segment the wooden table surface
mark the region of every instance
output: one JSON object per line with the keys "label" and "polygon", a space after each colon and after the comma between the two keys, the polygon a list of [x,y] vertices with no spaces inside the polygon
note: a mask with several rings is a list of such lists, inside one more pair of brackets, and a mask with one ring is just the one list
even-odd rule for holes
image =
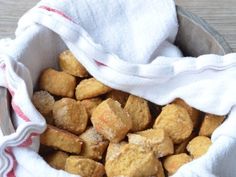
{"label": "wooden table surface", "polygon": [[[236,0],[176,0],[177,4],[182,6],[206,20],[210,24],[226,39],[234,51],[236,52]],[[14,31],[17,25],[17,22],[20,16],[40,0],[0,0],[0,38],[7,37],[14,37]]]}

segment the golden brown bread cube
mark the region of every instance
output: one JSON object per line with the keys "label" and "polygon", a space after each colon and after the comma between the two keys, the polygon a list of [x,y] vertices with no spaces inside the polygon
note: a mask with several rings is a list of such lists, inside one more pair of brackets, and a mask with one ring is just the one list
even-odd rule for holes
{"label": "golden brown bread cube", "polygon": [[124,141],[123,141],[119,143],[109,143],[109,145],[107,149],[105,161],[106,161],[117,158],[117,157],[120,153],[121,151],[121,147],[125,145],[126,144],[128,143]]}
{"label": "golden brown bread cube", "polygon": [[98,81],[94,78],[89,78],[91,79],[85,79],[83,80],[77,85],[75,95],[76,93],[76,98],[77,100],[81,100],[91,98],[96,97],[100,95],[104,94],[112,90],[111,88],[105,85]]}
{"label": "golden brown bread cube", "polygon": [[79,134],[85,131],[87,124],[88,120],[88,116],[85,108],[81,103],[76,101],[76,100],[69,98],[63,98],[57,101],[56,101],[53,107],[53,116],[54,122],[57,127],[61,128],[78,135]]}
{"label": "golden brown bread cube", "polygon": [[162,112],[161,113],[157,118],[154,124],[153,128],[157,129],[160,128],[164,129],[171,138],[173,141],[173,142],[177,144],[182,142],[190,136],[192,132],[193,128],[193,124],[191,119],[188,113],[185,108],[176,104],[169,104],[162,108]]}
{"label": "golden brown bread cube", "polygon": [[103,136],[112,142],[117,143],[123,139],[131,128],[132,127],[132,123],[131,119],[127,113],[121,107],[120,103],[109,98],[101,103],[97,107],[93,112],[91,119],[93,125],[98,133],[102,134]]}
{"label": "golden brown bread cube", "polygon": [[69,156],[67,153],[60,151],[56,151],[46,156],[45,159],[49,165],[53,167],[53,168],[60,169],[64,170],[65,166],[66,160]]}
{"label": "golden brown bread cube", "polygon": [[139,97],[132,95],[130,95],[128,99],[124,108],[124,110],[128,112],[132,120],[133,127],[132,125],[131,131],[134,132],[141,131],[147,128],[147,127],[151,121],[151,116],[149,108],[148,103],[147,101]]}
{"label": "golden brown bread cube", "polygon": [[51,114],[55,101],[54,97],[50,95],[47,91],[37,91],[33,93],[32,101],[34,105],[37,109],[43,116],[47,116]]}
{"label": "golden brown bread cube", "polygon": [[206,114],[204,118],[199,131],[199,135],[204,136],[211,136],[214,131],[224,120],[224,116],[218,116],[210,114]]}
{"label": "golden brown bread cube", "polygon": [[106,172],[108,177],[122,176],[135,177],[154,176],[157,174],[158,170],[159,161],[155,157],[154,153],[153,152],[144,150],[141,146],[136,145],[132,144],[126,144],[121,147],[121,149],[120,154],[114,158],[110,158],[107,162],[106,160],[105,166]]}
{"label": "golden brown bread cube", "polygon": [[85,99],[81,101],[81,104],[84,105],[84,106],[86,109],[88,116],[91,117],[92,113],[97,106],[102,102],[102,99],[100,98],[93,98],[89,99]]}
{"label": "golden brown bread cube", "polygon": [[55,102],[55,100],[53,96],[51,95],[46,91],[37,91],[33,93],[32,101],[37,110],[45,117],[47,123],[52,124],[53,124],[52,112],[53,106]]}
{"label": "golden brown bread cube", "polygon": [[77,136],[75,135],[50,125],[48,125],[46,130],[42,135],[41,133],[40,140],[41,144],[52,147],[55,149],[57,149],[71,153],[79,154],[81,151],[82,144],[83,144],[81,139]]}
{"label": "golden brown bread cube", "polygon": [[105,170],[103,164],[100,163],[90,159],[78,156],[69,156],[71,157],[67,158],[65,166],[65,171],[66,171],[73,174],[82,176],[83,177],[101,177],[105,174]]}
{"label": "golden brown bread cube", "polygon": [[182,154],[171,155],[167,157],[164,161],[163,166],[164,164],[164,167],[168,173],[168,175],[172,175],[183,165],[191,161],[193,159],[190,156],[185,153],[180,153]]}
{"label": "golden brown bread cube", "polygon": [[87,77],[88,75],[88,73],[84,66],[78,61],[72,53],[71,51],[67,50],[63,52],[59,55],[59,64],[61,69],[67,73],[78,77]]}
{"label": "golden brown bread cube", "polygon": [[173,154],[174,150],[173,143],[169,136],[165,132],[163,129],[147,129],[149,130],[142,131],[135,134],[128,134],[128,140],[130,144],[134,144],[139,145],[148,150],[153,151],[155,155],[157,158],[166,156],[167,155]]}
{"label": "golden brown bread cube", "polygon": [[85,157],[90,158],[96,160],[101,160],[102,158],[102,156],[107,147],[109,143],[107,140],[105,140],[103,136],[98,133],[95,129],[96,128],[91,127],[88,129],[83,133],[79,136],[83,141],[84,142],[83,145],[82,150],[80,154],[81,155]]}
{"label": "golden brown bread cube", "polygon": [[158,171],[156,177],[165,177],[165,175],[163,167],[161,162],[159,161],[158,167]]}
{"label": "golden brown bread cube", "polygon": [[124,107],[129,96],[129,94],[119,90],[114,90],[110,91],[108,94],[107,92],[106,98],[110,98],[117,101],[121,104],[122,107]]}
{"label": "golden brown bread cube", "polygon": [[39,84],[40,88],[47,91],[52,94],[59,96],[72,97],[74,96],[74,92],[76,85],[76,78],[73,76],[64,72],[57,71],[51,68],[48,68],[43,71],[40,77]]}
{"label": "golden brown bread cube", "polygon": [[210,139],[208,137],[204,136],[199,136],[195,137],[195,138],[191,140],[187,146],[187,150],[194,159],[195,159],[203,155],[207,152],[209,147],[210,147],[212,143]]}
{"label": "golden brown bread cube", "polygon": [[188,112],[191,119],[193,123],[194,127],[197,126],[197,125],[199,121],[200,111],[190,106],[183,100],[178,98],[179,99],[176,99],[173,103],[177,104],[185,108]]}

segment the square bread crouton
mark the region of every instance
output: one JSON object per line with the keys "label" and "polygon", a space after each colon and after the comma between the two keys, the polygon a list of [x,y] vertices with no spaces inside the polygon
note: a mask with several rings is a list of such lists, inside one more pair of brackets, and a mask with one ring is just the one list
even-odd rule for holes
{"label": "square bread crouton", "polygon": [[83,177],[101,177],[105,174],[105,170],[103,165],[100,163],[90,159],[79,156],[69,156],[71,157],[67,158],[65,166],[65,171],[66,171],[73,174],[82,176]]}
{"label": "square bread crouton", "polygon": [[207,152],[209,147],[210,147],[212,143],[210,139],[211,138],[209,138],[205,136],[198,136],[194,138],[193,138],[189,143],[187,146],[187,150],[191,156],[195,159],[203,155]]}
{"label": "square bread crouton", "polygon": [[224,116],[218,116],[210,114],[206,114],[200,127],[199,134],[199,135],[204,136],[208,136],[210,137],[216,128],[221,125],[221,124],[224,120]]}
{"label": "square bread crouton", "polygon": [[121,107],[120,103],[109,98],[101,103],[97,107],[93,112],[91,119],[93,125],[98,133],[102,134],[103,136],[112,142],[117,143],[124,139],[126,135],[131,128],[132,127],[132,123],[131,119],[127,113]]}
{"label": "square bread crouton", "polygon": [[85,99],[81,101],[81,103],[86,109],[88,115],[90,118],[94,110],[102,101],[102,99],[100,98],[92,98],[88,99]]}
{"label": "square bread crouton", "polygon": [[125,111],[127,111],[131,118],[133,126],[132,125],[131,131],[134,132],[141,131],[147,128],[147,127],[151,121],[151,116],[149,108],[148,103],[147,101],[139,97],[132,95],[130,95],[128,99],[124,108]]}
{"label": "square bread crouton", "polygon": [[54,97],[51,95],[46,91],[37,91],[33,93],[32,101],[37,110],[44,116],[47,116],[52,114],[53,104],[54,106],[55,101]]}
{"label": "square bread crouton", "polygon": [[104,137],[98,133],[95,129],[96,128],[90,127],[83,133],[79,136],[83,141],[84,142],[83,145],[82,150],[80,154],[82,156],[96,160],[101,160],[102,158],[103,153],[105,152],[107,147],[109,143],[109,141],[104,139]]}
{"label": "square bread crouton", "polygon": [[41,144],[52,147],[55,149],[57,149],[71,153],[79,154],[81,151],[82,144],[83,144],[81,139],[77,136],[66,131],[62,130],[50,125],[48,125],[46,130],[42,135],[41,133],[40,140]]}
{"label": "square bread crouton", "polygon": [[83,77],[87,77],[89,75],[87,71],[83,65],[78,61],[72,53],[71,51],[67,50],[63,52],[59,55],[59,64],[61,69],[67,73],[72,75],[75,76],[83,78]]}
{"label": "square bread crouton", "polygon": [[57,71],[51,68],[47,68],[49,69],[46,69],[41,73],[39,81],[39,87],[42,89],[47,91],[52,94],[59,96],[69,97],[73,97],[74,96],[74,92],[76,85],[76,78],[73,76],[64,72]]}
{"label": "square bread crouton", "polygon": [[168,134],[175,144],[178,144],[182,142],[190,136],[192,132],[193,128],[193,124],[191,119],[186,109],[176,104],[169,104],[162,108],[162,112],[160,114],[157,118],[154,124],[153,128],[156,129],[160,128],[164,129],[167,134]]}
{"label": "square bread crouton", "polygon": [[188,105],[184,100],[180,99],[177,99],[172,103],[177,104],[181,106],[186,109],[189,114],[190,117],[193,123],[194,128],[195,127],[199,124],[200,118],[199,120],[200,112],[200,111]]}
{"label": "square bread crouton", "polygon": [[54,97],[49,93],[46,91],[40,90],[42,91],[38,91],[34,92],[32,99],[32,101],[37,110],[43,115],[46,120],[47,123],[49,124],[53,124],[52,111],[55,101]]}
{"label": "square bread crouton", "polygon": [[70,132],[78,135],[85,131],[87,124],[88,120],[88,116],[85,108],[81,103],[76,101],[76,100],[69,98],[63,98],[57,101],[56,101],[53,107],[53,116],[54,122],[57,127],[61,128]]}
{"label": "square bread crouton", "polygon": [[77,85],[75,95],[77,100],[81,100],[91,98],[96,97],[100,95],[104,94],[112,90],[111,88],[103,84],[94,78],[89,78],[91,79],[85,79],[83,80]]}
{"label": "square bread crouton", "polygon": [[125,141],[123,141],[119,143],[109,143],[109,147],[108,145],[106,156],[105,161],[107,161],[117,158],[117,157],[120,153],[121,151],[121,147],[125,145],[126,144],[128,143]]}
{"label": "square bread crouton", "polygon": [[134,134],[128,134],[128,140],[130,144],[134,144],[139,145],[148,150],[153,151],[157,159],[158,158],[163,157],[167,155],[173,154],[174,150],[173,142],[172,141],[165,131],[162,129],[148,129],[148,130],[137,132]]}
{"label": "square bread crouton", "polygon": [[182,154],[171,155],[167,157],[164,161],[164,167],[167,172],[168,172],[168,176],[170,176],[174,174],[181,166],[193,160],[192,159],[189,155],[188,155],[185,153],[180,153]]}
{"label": "square bread crouton", "polygon": [[49,165],[53,167],[53,168],[60,169],[64,170],[65,166],[66,160],[69,156],[68,154],[62,151],[56,151],[46,156],[45,159]]}
{"label": "square bread crouton", "polygon": [[121,147],[121,149],[119,155],[114,158],[110,158],[107,162],[106,160],[105,166],[106,172],[108,177],[122,176],[137,177],[152,176],[156,175],[158,171],[158,167],[159,163],[153,152],[144,150],[141,146],[136,145],[132,144],[126,144]]}

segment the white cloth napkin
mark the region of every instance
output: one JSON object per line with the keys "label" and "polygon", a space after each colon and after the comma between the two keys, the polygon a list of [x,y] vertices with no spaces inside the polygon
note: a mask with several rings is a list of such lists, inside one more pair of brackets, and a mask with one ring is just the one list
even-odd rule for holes
{"label": "white cloth napkin", "polygon": [[228,119],[214,133],[212,137],[213,144],[205,156],[183,166],[173,177],[194,177],[198,176],[207,177],[235,177],[236,171],[233,165],[236,152],[235,108],[236,98],[235,94],[236,86],[234,82],[236,75],[236,54],[231,54],[224,56],[206,55],[195,58],[188,57],[182,58],[181,53],[173,44],[178,27],[174,3],[172,0],[152,0],[148,1],[138,0],[101,1],[97,0],[52,0],[48,1],[44,0],[24,15],[19,22],[19,26],[16,32],[17,37],[9,46],[4,48],[3,54],[0,58],[0,85],[9,89],[13,97],[12,103],[14,112],[13,117],[14,123],[18,127],[16,133],[0,139],[0,176],[10,175],[29,177],[59,176],[74,176],[65,172],[52,169],[34,152],[39,148],[38,135],[45,129],[45,122],[42,117],[32,105],[30,98],[40,72],[44,67],[57,67],[57,55],[68,47],[93,76],[107,85],[145,98],[157,104],[166,104],[178,97],[182,98],[190,105],[203,111],[221,115],[230,113]]}

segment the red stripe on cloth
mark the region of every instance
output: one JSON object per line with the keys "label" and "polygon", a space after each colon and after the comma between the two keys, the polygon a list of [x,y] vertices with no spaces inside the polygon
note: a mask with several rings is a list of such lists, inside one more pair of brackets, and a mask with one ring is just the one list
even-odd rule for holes
{"label": "red stripe on cloth", "polygon": [[4,63],[0,65],[0,68],[4,70],[5,70],[6,66]]}
{"label": "red stripe on cloth", "polygon": [[24,121],[29,122],[30,122],[30,120],[23,112],[18,105],[16,105],[12,100],[12,104],[11,104],[13,109],[19,117],[21,117]]}
{"label": "red stripe on cloth", "polygon": [[[14,156],[11,150],[11,148],[7,148],[6,147],[5,152],[11,156],[13,160],[13,168],[7,173],[7,177],[16,177],[15,172],[15,171],[17,164]],[[31,133],[27,139],[27,140],[23,142],[23,143],[18,146],[19,147],[27,147],[31,145],[32,143],[32,137],[40,135],[37,133]]]}
{"label": "red stripe on cloth", "polygon": [[60,15],[69,20],[73,22],[73,20],[61,11],[58,10],[47,6],[40,6],[39,8],[52,12],[53,12]]}
{"label": "red stripe on cloth", "polygon": [[7,173],[7,177],[16,177],[15,172],[16,166],[17,164],[14,156],[10,148],[6,148],[5,151],[6,153],[12,157],[13,161],[13,168]]}
{"label": "red stripe on cloth", "polygon": [[[30,122],[30,120],[23,112],[20,108],[21,107],[17,106],[12,100],[11,104],[13,109],[19,117],[21,117],[24,121],[29,122]],[[11,89],[10,88],[7,82],[7,88],[13,98],[14,94],[15,96],[15,92]]]}
{"label": "red stripe on cloth", "polygon": [[106,65],[102,63],[95,60],[96,64],[99,66],[106,66]]}
{"label": "red stripe on cloth", "polygon": [[16,177],[14,171],[14,167],[7,175],[7,177]]}
{"label": "red stripe on cloth", "polygon": [[31,133],[27,139],[22,143],[18,146],[21,147],[27,147],[31,145],[32,143],[32,139],[34,136],[38,136],[40,134],[36,133]]}
{"label": "red stripe on cloth", "polygon": [[11,97],[13,97],[15,93],[14,92],[13,90],[9,88],[8,84],[7,83],[7,88],[9,92],[11,95]]}
{"label": "red stripe on cloth", "polygon": [[[30,120],[22,111],[19,106],[17,106],[12,100],[11,104],[13,109],[19,117],[21,117],[24,121],[29,122],[30,122]],[[8,91],[9,91],[12,97],[14,97],[15,93],[13,90],[14,89],[11,89],[8,82],[6,78],[6,74],[4,72],[4,77]],[[0,68],[1,68],[6,72],[5,68],[6,68],[5,62],[4,64],[3,62],[0,66]]]}
{"label": "red stripe on cloth", "polygon": [[[39,6],[39,8],[52,12],[53,12],[67,19],[76,24],[78,24],[76,22],[71,19],[73,18],[68,17],[65,13],[59,10],[52,8],[48,6]],[[106,66],[106,65],[95,60],[96,64],[99,66]]]}

